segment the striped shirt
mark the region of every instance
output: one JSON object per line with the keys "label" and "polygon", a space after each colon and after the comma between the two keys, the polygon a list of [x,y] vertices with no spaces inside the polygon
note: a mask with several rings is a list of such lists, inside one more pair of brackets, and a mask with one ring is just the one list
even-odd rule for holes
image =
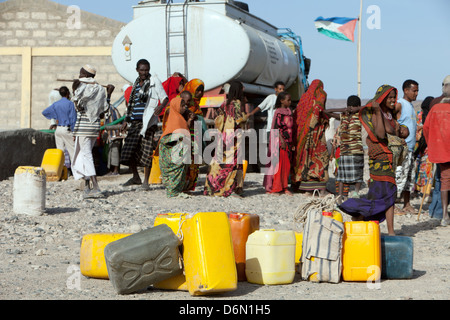
{"label": "striped shirt", "polygon": [[340,143],[341,155],[359,155],[364,154],[361,131],[361,123],[359,117],[359,113],[353,113],[355,114],[347,115],[341,114],[341,122],[339,130],[340,132]]}
{"label": "striped shirt", "polygon": [[142,121],[146,105],[146,103],[141,102],[139,97],[139,93],[142,87],[138,84],[136,86],[136,92],[134,98],[135,104],[132,112],[131,119],[133,121]]}
{"label": "striped shirt", "polygon": [[77,120],[74,129],[74,136],[81,136],[86,137],[97,138],[99,134],[100,128],[100,119],[98,119],[93,123],[91,123],[88,117],[85,112],[78,112],[77,115]]}

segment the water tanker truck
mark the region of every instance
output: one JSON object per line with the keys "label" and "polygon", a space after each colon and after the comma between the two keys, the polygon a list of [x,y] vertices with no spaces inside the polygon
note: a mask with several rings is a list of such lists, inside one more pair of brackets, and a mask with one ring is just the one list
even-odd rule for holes
{"label": "water tanker truck", "polygon": [[273,85],[276,81],[283,81],[291,94],[293,101],[299,100],[307,85],[307,77],[309,60],[304,57],[300,38],[288,29],[279,29],[249,12],[248,5],[240,1],[226,0],[183,1],[176,3],[172,1],[155,0],[139,2],[134,8],[134,19],[124,27],[115,38],[112,51],[112,60],[119,74],[132,84],[136,78],[136,62],[145,57],[151,64],[151,73],[164,81],[177,71],[189,79],[199,78],[205,82],[205,96],[201,106],[211,106],[221,100],[213,97],[220,97],[220,88],[230,80],[236,79],[244,83],[246,95],[254,102],[274,92]]}

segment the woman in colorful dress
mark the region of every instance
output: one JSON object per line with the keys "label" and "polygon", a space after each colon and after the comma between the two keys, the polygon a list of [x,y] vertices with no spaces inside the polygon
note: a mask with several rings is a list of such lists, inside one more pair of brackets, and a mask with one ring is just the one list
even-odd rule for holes
{"label": "woman in colorful dress", "polygon": [[244,101],[243,86],[241,82],[233,80],[230,84],[230,89],[227,96],[227,100],[218,110],[218,115],[215,120],[215,127],[218,131],[219,135],[215,137],[220,139],[219,143],[223,144],[222,148],[220,147],[216,148],[216,153],[212,160],[206,180],[204,194],[212,196],[220,196],[227,197],[231,195],[239,196],[242,194],[244,181],[243,174],[243,168],[242,159],[237,160],[240,155],[243,131],[241,130],[247,120],[244,108]]}
{"label": "woman in colorful dress", "polygon": [[186,84],[183,91],[191,92],[192,98],[191,102],[188,108],[191,113],[195,114],[195,121],[199,121],[201,123],[202,133],[196,136],[194,121],[190,128],[192,145],[191,154],[191,163],[188,169],[186,191],[190,192],[195,190],[197,184],[199,172],[200,160],[205,146],[202,137],[204,133],[208,130],[204,118],[203,113],[200,107],[200,102],[203,95],[205,86],[203,81],[199,79],[193,79]]}
{"label": "woman in colorful dress", "polygon": [[[293,134],[292,130],[293,126],[293,120],[292,111],[290,110],[291,100],[291,96],[286,92],[281,92],[277,97],[274,116],[271,128],[272,132],[270,137],[269,150],[269,155],[274,161],[269,168],[267,174],[265,175],[263,184],[268,194],[280,195],[278,194],[283,193],[289,195],[293,195],[288,189],[288,185],[291,166],[290,161],[291,161],[293,148],[292,141]],[[274,134],[276,130],[278,130],[278,134]]]}
{"label": "woman in colorful dress", "polygon": [[294,118],[296,122],[294,124],[296,153],[293,165],[293,189],[303,192],[312,192],[316,190],[320,191],[323,196],[326,192],[326,185],[329,179],[328,172],[328,168],[330,156],[327,148],[325,132],[329,125],[329,118],[324,112],[327,95],[323,88],[323,83],[319,80],[314,80],[307,91],[301,98],[296,108]]}
{"label": "woman in colorful dress", "polygon": [[[170,109],[171,109],[165,129],[160,140],[159,148],[160,160],[160,166],[163,184],[166,188],[166,193],[169,198],[178,197],[184,197],[188,196],[184,193],[186,182],[186,177],[188,166],[186,157],[190,157],[186,153],[189,148],[185,145],[190,142],[190,138],[189,127],[194,118],[193,115],[188,113],[188,109],[184,100],[180,96],[171,100]],[[184,118],[189,114],[189,119]]]}
{"label": "woman in colorful dress", "polygon": [[397,89],[388,85],[383,85],[378,89],[374,98],[361,110],[359,115],[361,122],[368,134],[367,142],[369,157],[370,182],[367,196],[357,199],[352,197],[337,207],[351,216],[356,220],[370,221],[372,220],[381,222],[386,220],[389,235],[395,235],[393,224],[394,224],[394,209],[397,192],[395,176],[395,169],[393,166],[393,155],[388,144],[388,134],[399,136],[399,126],[393,115],[398,93]]}

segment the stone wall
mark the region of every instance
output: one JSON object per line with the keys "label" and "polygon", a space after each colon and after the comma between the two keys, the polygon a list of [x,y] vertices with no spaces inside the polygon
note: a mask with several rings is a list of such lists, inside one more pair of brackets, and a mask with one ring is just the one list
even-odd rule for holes
{"label": "stone wall", "polygon": [[[111,47],[116,35],[124,25],[123,23],[83,11],[80,14],[80,28],[68,28],[68,21],[74,14],[68,7],[48,0],[10,0],[0,4],[0,47]],[[127,82],[116,72],[110,56],[74,57],[59,56],[39,56],[32,59],[32,118],[31,125],[33,129],[48,129],[49,121],[40,114],[48,105],[48,96],[52,89],[65,85],[71,88],[71,83],[56,82],[57,78],[78,78],[80,68],[87,63],[94,65],[98,71],[97,78],[98,82],[105,85],[110,83],[116,86],[116,90],[112,98],[114,102],[122,94],[121,89]],[[0,56],[0,130],[9,130],[20,129],[21,111],[22,69],[22,56]]]}

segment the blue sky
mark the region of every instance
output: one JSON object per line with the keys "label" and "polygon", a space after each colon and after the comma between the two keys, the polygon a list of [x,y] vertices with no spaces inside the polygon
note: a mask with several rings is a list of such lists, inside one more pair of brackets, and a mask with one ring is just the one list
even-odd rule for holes
{"label": "blue sky", "polygon": [[[436,96],[441,95],[441,83],[445,76],[450,74],[450,20],[448,15],[450,8],[450,0],[364,0],[362,22],[362,98],[371,98],[380,84],[390,84],[400,89],[405,79],[415,79],[421,85],[418,100],[423,100],[427,95]],[[335,40],[318,33],[315,28],[314,21],[317,17],[358,17],[360,8],[360,0],[318,0],[314,1],[296,0],[246,0],[252,13],[280,28],[289,28],[302,37],[304,54],[312,60],[310,79],[322,79],[329,98],[344,99],[357,92],[357,43]],[[131,21],[133,13],[132,6],[137,4],[140,0],[122,0],[118,1],[98,0],[56,0],[63,5],[77,5],[83,10],[125,22]],[[366,12],[369,6],[377,6],[380,10],[380,29],[369,30],[366,23],[374,14]],[[355,30],[355,39],[357,39],[357,30]]]}

